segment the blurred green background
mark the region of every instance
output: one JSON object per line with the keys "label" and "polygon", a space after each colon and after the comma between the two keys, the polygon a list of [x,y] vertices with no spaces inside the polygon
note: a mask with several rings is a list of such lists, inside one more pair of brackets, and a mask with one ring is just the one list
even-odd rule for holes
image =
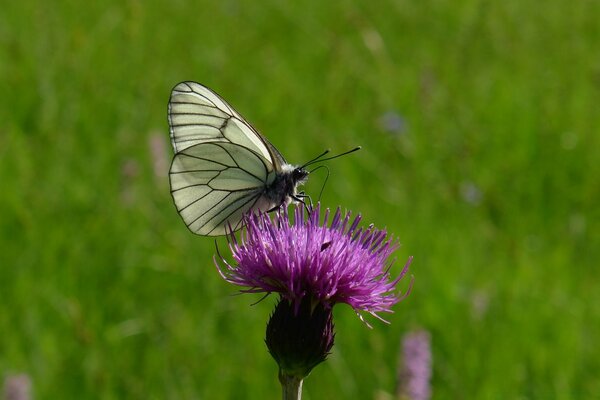
{"label": "blurred green background", "polygon": [[[305,399],[387,399],[394,394],[401,336],[414,328],[430,331],[434,361],[432,382],[434,399],[586,399],[600,394],[599,206],[600,1],[466,1],[297,2],[144,2],[137,0],[82,3],[78,1],[38,2],[27,0],[2,3],[0,22],[0,377],[22,372],[30,375],[36,399],[237,399],[280,398],[275,366],[263,343],[264,329],[274,298],[251,306],[260,296],[233,296],[238,290],[221,279],[213,266],[214,240],[189,234],[172,204],[166,176],[171,155],[165,111],[171,88],[181,80],[195,80],[215,89],[262,132],[294,163],[303,163],[327,147],[339,152],[361,144],[363,151],[329,163],[332,173],[322,199],[324,206],[349,208],[401,238],[394,272],[413,254],[414,291],[394,309],[389,326],[375,321],[369,330],[347,306],[336,307],[337,342],[330,360],[316,368],[305,384]],[[305,189],[317,197],[325,176],[318,171]]]}

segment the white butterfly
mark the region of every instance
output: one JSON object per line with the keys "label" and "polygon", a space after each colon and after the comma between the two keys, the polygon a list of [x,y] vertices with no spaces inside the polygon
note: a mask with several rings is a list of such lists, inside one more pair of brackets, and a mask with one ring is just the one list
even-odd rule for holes
{"label": "white butterfly", "polygon": [[199,235],[215,236],[226,234],[230,227],[235,230],[240,228],[243,214],[251,210],[269,211],[294,201],[301,201],[296,188],[306,180],[309,173],[305,168],[310,162],[298,167],[288,164],[279,151],[218,95],[211,90],[195,82],[182,82],[175,86],[171,94],[168,109],[168,116],[171,140],[175,153],[170,170],[170,181],[171,193],[178,212],[190,230]]}

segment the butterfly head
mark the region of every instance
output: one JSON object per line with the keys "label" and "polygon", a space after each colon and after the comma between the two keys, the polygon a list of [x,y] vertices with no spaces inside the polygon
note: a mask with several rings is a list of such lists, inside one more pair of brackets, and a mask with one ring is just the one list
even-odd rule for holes
{"label": "butterfly head", "polygon": [[295,167],[292,172],[291,175],[292,180],[296,185],[304,183],[307,179],[309,173],[305,168],[301,167]]}
{"label": "butterfly head", "polygon": [[269,207],[274,209],[282,205],[286,205],[296,199],[297,187],[305,182],[309,173],[306,169],[288,164],[283,164],[280,171],[276,173],[273,181],[265,187],[264,195],[269,202]]}
{"label": "butterfly head", "polygon": [[284,192],[288,195],[295,195],[297,187],[301,185],[306,182],[309,172],[304,166],[296,166],[288,164],[284,164],[281,169],[280,173],[278,175],[279,184],[275,183],[275,186],[280,186]]}

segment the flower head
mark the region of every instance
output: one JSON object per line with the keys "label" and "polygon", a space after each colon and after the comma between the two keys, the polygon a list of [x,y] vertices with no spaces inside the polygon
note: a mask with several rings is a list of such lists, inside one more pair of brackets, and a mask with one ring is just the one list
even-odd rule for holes
{"label": "flower head", "polygon": [[391,312],[391,306],[400,301],[406,294],[400,297],[395,288],[408,269],[410,258],[397,278],[390,277],[388,259],[398,245],[385,231],[376,229],[371,225],[366,228],[359,228],[360,214],[351,222],[350,212],[343,214],[338,207],[328,225],[330,214],[328,209],[324,212],[323,224],[319,223],[321,206],[317,205],[307,217],[302,207],[295,207],[293,222],[285,210],[272,218],[267,214],[250,214],[245,217],[246,230],[239,242],[232,234],[229,246],[236,264],[236,267],[223,260],[225,267],[217,265],[222,275],[228,282],[245,287],[244,292],[255,292],[278,293],[298,310],[303,300],[309,299],[312,304],[321,304],[329,308],[338,303],[347,303],[359,314],[363,311],[378,317],[377,312]]}

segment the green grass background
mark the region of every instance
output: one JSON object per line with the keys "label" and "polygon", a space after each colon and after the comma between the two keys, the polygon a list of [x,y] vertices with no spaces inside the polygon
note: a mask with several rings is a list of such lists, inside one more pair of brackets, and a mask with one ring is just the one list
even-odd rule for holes
{"label": "green grass background", "polygon": [[[332,173],[322,199],[324,206],[349,208],[401,238],[395,271],[413,254],[414,289],[408,299],[396,306],[389,325],[373,322],[374,330],[364,326],[347,306],[336,307],[337,342],[330,360],[315,369],[305,384],[305,399],[381,399],[394,392],[400,337],[411,329],[424,328],[431,333],[434,363],[432,384],[434,399],[585,399],[600,395],[600,299],[598,261],[600,257],[600,131],[600,3],[596,1],[424,1],[256,2],[114,1],[83,3],[76,1],[40,2],[26,0],[2,3],[0,17],[0,378],[17,372],[31,375],[36,399],[279,399],[277,370],[262,341],[273,299],[251,306],[260,296],[234,296],[237,290],[220,279],[212,263],[214,240],[189,234],[172,205],[166,176],[171,155],[165,109],[172,86],[183,80],[195,80],[214,88],[272,141],[291,162],[304,162],[326,148],[342,151],[361,144],[363,151],[329,163]],[[386,112],[400,116],[404,125],[392,132],[380,123]],[[316,197],[324,176],[316,172],[306,190]]]}

